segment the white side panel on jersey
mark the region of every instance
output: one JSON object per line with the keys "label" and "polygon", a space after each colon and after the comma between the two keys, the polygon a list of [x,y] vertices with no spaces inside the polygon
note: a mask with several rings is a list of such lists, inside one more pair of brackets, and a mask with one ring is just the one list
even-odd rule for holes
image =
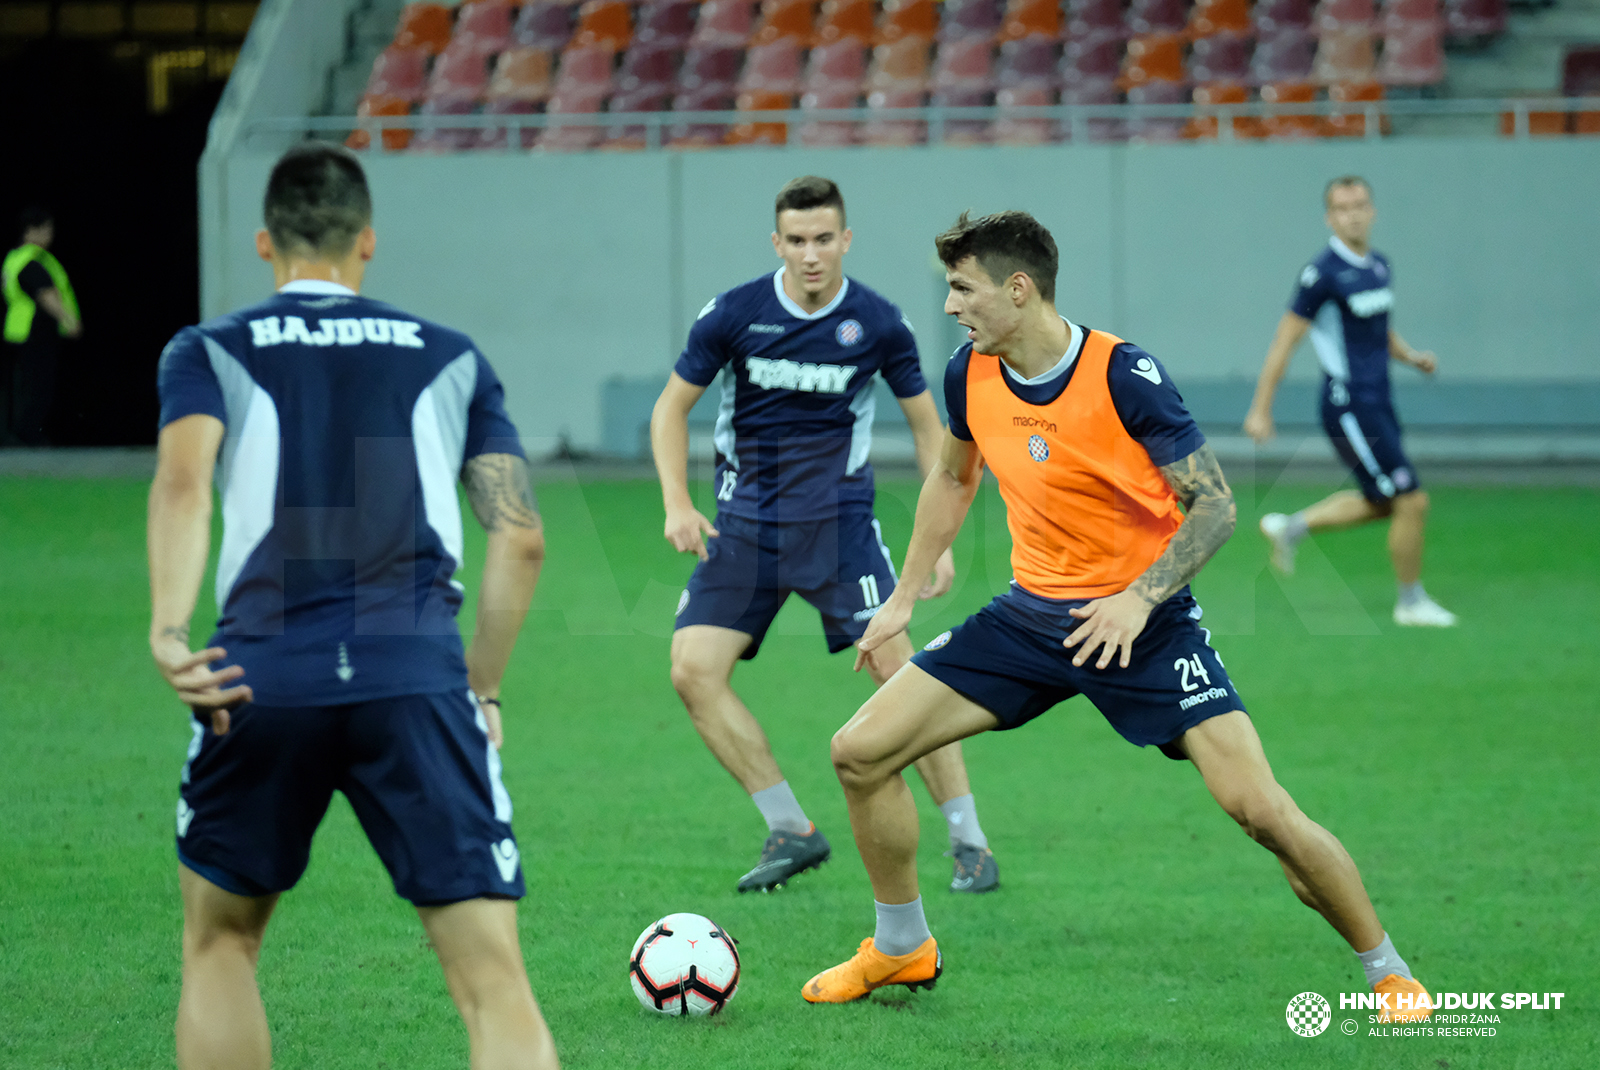
{"label": "white side panel on jersey", "polygon": [[223,392],[227,425],[217,478],[223,513],[223,534],[215,585],[218,613],[222,616],[227,599],[249,557],[271,529],[274,520],[281,449],[280,425],[274,401],[251,377],[242,364],[213,340],[205,337],[206,351]]}
{"label": "white side panel on jersey", "polygon": [[1335,381],[1347,382],[1349,378],[1349,366],[1341,313],[1338,301],[1328,300],[1322,305],[1312,322],[1309,333],[1314,348],[1325,372]]}
{"label": "white side panel on jersey", "polygon": [[852,432],[851,445],[845,471],[846,475],[854,474],[867,463],[870,454],[872,429],[875,413],[875,384],[871,380],[862,385],[848,407],[855,417]]}
{"label": "white side panel on jersey", "polygon": [[879,548],[885,560],[891,576],[895,578],[897,584],[899,579],[895,569],[890,551],[884,542],[882,535],[881,525],[875,517],[872,521],[872,528]]}
{"label": "white side panel on jersey", "polygon": [[1339,424],[1351,446],[1368,472],[1375,477],[1382,477],[1384,474],[1377,461],[1354,413],[1347,411],[1340,415]]}
{"label": "white side panel on jersey", "polygon": [[511,822],[513,815],[513,805],[508,792],[503,783],[503,767],[498,748],[488,738],[488,727],[486,718],[475,695],[469,689],[468,696],[475,712],[475,724],[485,734],[487,768],[496,819],[507,824]]}
{"label": "white side panel on jersey", "polygon": [[714,444],[717,451],[726,458],[730,467],[737,471],[740,467],[736,449],[736,436],[732,425],[737,387],[737,377],[730,367],[722,373],[722,393],[714,429]]}
{"label": "white side panel on jersey", "polygon": [[[457,569],[463,565],[464,549],[463,525],[456,486],[463,463],[468,413],[476,389],[477,359],[475,352],[468,351],[445,366],[419,396],[412,415],[412,432],[426,519],[438,536]],[[462,585],[452,578],[451,584],[461,591]]]}

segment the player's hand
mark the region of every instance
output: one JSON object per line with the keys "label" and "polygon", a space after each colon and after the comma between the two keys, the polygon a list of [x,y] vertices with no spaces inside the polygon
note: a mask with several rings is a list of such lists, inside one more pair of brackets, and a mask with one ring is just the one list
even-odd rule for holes
{"label": "player's hand", "polygon": [[1081,666],[1100,650],[1095,669],[1105,669],[1120,651],[1120,667],[1129,668],[1133,641],[1141,634],[1152,608],[1143,598],[1127,590],[1069,610],[1069,614],[1085,622],[1062,642],[1066,648],[1079,647],[1072,664]]}
{"label": "player's hand", "polygon": [[503,732],[500,700],[496,697],[477,694],[479,708],[484,716],[488,738],[497,750],[503,746]]}
{"label": "player's hand", "polygon": [[709,557],[702,536],[716,537],[720,534],[705,516],[691,507],[683,509],[669,509],[667,513],[664,536],[678,552],[693,552],[702,562]]}
{"label": "player's hand", "polygon": [[1425,374],[1431,375],[1436,371],[1438,364],[1436,355],[1431,351],[1413,352],[1411,362],[1413,366]]}
{"label": "player's hand", "polygon": [[181,701],[190,706],[196,715],[209,720],[215,733],[219,735],[226,734],[230,725],[229,708],[254,700],[252,690],[247,684],[228,688],[223,686],[244,676],[244,668],[235,665],[214,673],[209,667],[210,663],[227,656],[223,648],[210,648],[196,652],[190,651],[187,643],[175,637],[164,637],[151,643],[153,657],[164,679],[177,693]]}
{"label": "player's hand", "polygon": [[1243,424],[1243,431],[1258,444],[1264,443],[1275,437],[1275,428],[1273,419],[1269,413],[1265,413],[1252,409],[1247,415]]}
{"label": "player's hand", "polygon": [[859,672],[863,667],[876,663],[873,654],[878,648],[896,635],[906,630],[912,616],[914,602],[891,596],[872,618],[865,633],[856,645],[858,651],[853,671]]}
{"label": "player's hand", "polygon": [[947,548],[937,560],[931,575],[918,594],[918,600],[925,600],[942,596],[952,588],[955,576],[955,569],[952,550]]}

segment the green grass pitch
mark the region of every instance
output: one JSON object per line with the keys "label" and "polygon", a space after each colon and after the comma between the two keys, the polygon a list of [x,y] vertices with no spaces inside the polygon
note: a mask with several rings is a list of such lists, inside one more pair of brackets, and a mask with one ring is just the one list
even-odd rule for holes
{"label": "green grass pitch", "polygon": [[[1388,620],[1392,590],[1379,526],[1324,538],[1303,550],[1300,574],[1282,583],[1268,573],[1254,523],[1264,509],[1301,506],[1327,487],[1239,485],[1240,530],[1195,584],[1216,644],[1250,707],[1280,780],[1355,856],[1392,936],[1431,991],[1565,991],[1561,1011],[1501,1011],[1495,1037],[1375,1037],[1332,1030],[1308,1040],[1286,1028],[1284,1006],[1298,992],[1361,991],[1359,964],[1332,931],[1294,899],[1273,861],[1216,809],[1191,767],[1124,744],[1081,698],[1023,729],[966,744],[981,816],[1002,864],[1003,889],[983,898],[951,896],[942,821],[921,787],[923,893],[948,966],[936,991],[829,1008],[803,1004],[799,986],[871,934],[871,896],[827,757],[827,739],[870,692],[845,655],[828,658],[812,612],[792,600],[759,657],[734,675],[805,806],[834,842],[834,861],[775,895],[740,897],[732,889],[765,835],[756,812],[699,742],[666,679],[673,603],[691,564],[662,541],[658,491],[648,482],[564,482],[539,487],[550,540],[546,575],[505,687],[505,764],[531,889],[520,920],[534,986],[568,1067],[789,1067],[1574,1068],[1600,1066],[1598,758],[1596,609],[1600,602],[1595,492],[1581,489],[1437,488],[1427,566],[1431,592],[1464,618],[1456,631],[1399,631]],[[142,483],[11,478],[0,486],[0,1066],[22,1070],[170,1067],[181,933],[172,832],[177,774],[190,733],[147,658]],[[320,832],[306,879],[280,903],[260,974],[280,1068],[463,1067],[465,1038],[411,908],[399,901],[341,799]],[[738,937],[746,969],[738,997],[719,1019],[680,1022],[641,1012],[625,980],[628,947],[648,921],[680,909],[709,914]],[[986,488],[957,544],[958,589],[919,611],[912,638],[923,643],[1001,590],[1009,575],[1002,508]],[[898,559],[908,536],[916,486],[893,481],[880,487],[879,513]],[[205,592],[195,634],[209,634]],[[469,589],[482,537],[470,544]]]}

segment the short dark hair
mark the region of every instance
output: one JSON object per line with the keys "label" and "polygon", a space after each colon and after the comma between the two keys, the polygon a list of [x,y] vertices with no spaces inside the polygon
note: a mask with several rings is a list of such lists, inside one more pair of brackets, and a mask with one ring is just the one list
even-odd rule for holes
{"label": "short dark hair", "polygon": [[807,210],[826,207],[836,208],[840,215],[841,227],[845,222],[845,206],[841,191],[832,180],[817,176],[803,176],[790,180],[779,192],[775,200],[775,216],[786,210]]}
{"label": "short dark hair", "polygon": [[953,267],[968,257],[975,257],[989,278],[998,285],[1018,271],[1028,275],[1044,300],[1053,303],[1059,259],[1058,248],[1050,232],[1027,212],[1008,210],[972,219],[969,212],[964,212],[953,226],[934,239],[940,261],[947,267]]}
{"label": "short dark hair", "polygon": [[17,222],[19,235],[25,235],[30,229],[54,223],[54,213],[42,205],[34,204],[25,207],[18,213]]}
{"label": "short dark hair", "polygon": [[1370,184],[1361,176],[1350,174],[1337,177],[1329,181],[1325,188],[1324,195],[1324,201],[1325,207],[1331,207],[1331,194],[1334,189],[1355,186],[1360,186],[1367,191],[1369,200],[1373,198]]}
{"label": "short dark hair", "polygon": [[276,163],[269,178],[264,201],[264,222],[279,253],[336,257],[348,254],[360,232],[370,224],[372,212],[370,191],[360,162],[347,148],[324,142],[306,142],[289,149]]}

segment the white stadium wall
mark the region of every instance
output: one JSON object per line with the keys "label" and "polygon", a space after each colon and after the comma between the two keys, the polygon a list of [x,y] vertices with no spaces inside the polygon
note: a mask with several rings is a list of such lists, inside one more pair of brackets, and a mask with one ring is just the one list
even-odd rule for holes
{"label": "white stadium wall", "polygon": [[[803,172],[831,176],[843,186],[855,239],[846,270],[900,304],[916,328],[930,373],[941,367],[956,338],[940,311],[944,290],[930,239],[962,210],[1027,209],[1052,229],[1063,252],[1057,301],[1064,314],[1133,339],[1161,358],[1183,388],[1245,398],[1297,272],[1326,239],[1319,196],[1328,177],[1352,171],[1370,178],[1379,213],[1374,242],[1395,262],[1396,326],[1412,344],[1440,353],[1440,387],[1474,385],[1488,400],[1536,385],[1572,384],[1592,398],[1600,379],[1600,140],[1417,139],[1365,142],[873,150],[754,149],[697,153],[365,155],[374,193],[379,244],[366,292],[469,332],[503,375],[512,413],[530,440],[565,434],[579,447],[631,450],[638,428],[606,427],[607,420],[637,421],[638,404],[602,416],[603,385],[633,384],[649,394],[666,376],[696,312],[718,291],[778,265],[769,243],[772,197],[784,181]],[[235,146],[204,164],[204,310],[208,316],[263,297],[271,278],[252,250],[272,147]],[[1307,347],[1298,355],[1290,378],[1311,381],[1316,362]]]}

